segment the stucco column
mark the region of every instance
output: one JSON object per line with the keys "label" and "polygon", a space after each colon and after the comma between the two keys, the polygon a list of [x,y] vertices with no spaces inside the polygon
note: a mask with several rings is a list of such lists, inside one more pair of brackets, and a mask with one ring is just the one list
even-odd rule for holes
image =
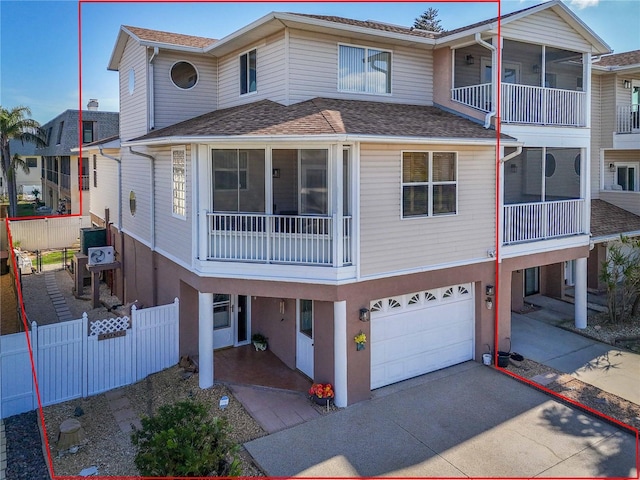
{"label": "stucco column", "polygon": [[581,329],[587,328],[587,258],[578,258],[576,261],[575,284],[575,295],[574,299],[575,317],[575,327]]}
{"label": "stucco column", "polygon": [[213,386],[214,377],[213,338],[214,325],[213,312],[213,294],[198,292],[199,314],[199,334],[198,338],[199,352],[199,384],[200,388],[205,389]]}
{"label": "stucco column", "polygon": [[335,395],[334,402],[337,407],[347,407],[347,332],[346,307],[346,301],[334,302],[334,387]]}

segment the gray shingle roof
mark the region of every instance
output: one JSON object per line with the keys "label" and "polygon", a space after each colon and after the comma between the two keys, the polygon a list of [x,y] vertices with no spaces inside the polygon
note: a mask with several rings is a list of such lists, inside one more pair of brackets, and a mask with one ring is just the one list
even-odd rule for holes
{"label": "gray shingle roof", "polygon": [[601,57],[600,61],[594,63],[594,65],[599,66],[622,66],[640,64],[640,50],[633,50],[635,51],[624,52],[616,54],[608,55]]}
{"label": "gray shingle roof", "polygon": [[640,231],[640,217],[632,213],[602,200],[595,199],[591,201],[591,233],[594,238],[620,234],[627,232]]}
{"label": "gray shingle roof", "polygon": [[[251,136],[274,135],[326,135],[339,134],[430,138],[495,139],[497,133],[471,121],[435,107],[350,100],[316,98],[307,101],[287,106],[268,100],[216,111],[152,132],[134,140],[147,140],[167,137],[196,136]],[[505,139],[512,139],[506,135],[501,135]]]}
{"label": "gray shingle roof", "polygon": [[138,37],[140,40],[174,45],[200,48],[204,48],[210,45],[216,41],[215,39],[168,32],[154,30],[138,27],[124,25],[122,26]]}

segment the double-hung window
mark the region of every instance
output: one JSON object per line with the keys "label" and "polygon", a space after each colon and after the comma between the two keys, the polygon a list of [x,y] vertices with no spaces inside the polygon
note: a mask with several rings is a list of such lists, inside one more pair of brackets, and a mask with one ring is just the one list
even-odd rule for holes
{"label": "double-hung window", "polygon": [[257,91],[257,73],[256,69],[257,61],[257,50],[254,49],[240,56],[240,94],[245,94]]}
{"label": "double-hung window", "polygon": [[338,87],[339,91],[378,94],[391,94],[391,52],[378,49],[345,45],[339,45],[339,60]]}
{"label": "double-hung window", "polygon": [[172,148],[172,211],[173,215],[183,218],[186,218],[186,150],[182,147],[175,148]]}
{"label": "double-hung window", "polygon": [[403,152],[402,161],[402,217],[431,216],[457,214],[457,157],[455,152]]}

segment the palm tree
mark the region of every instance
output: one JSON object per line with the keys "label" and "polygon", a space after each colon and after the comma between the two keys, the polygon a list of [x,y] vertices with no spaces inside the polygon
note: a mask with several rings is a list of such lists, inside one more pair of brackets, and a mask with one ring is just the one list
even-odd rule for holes
{"label": "palm tree", "polygon": [[33,143],[38,147],[42,147],[46,146],[45,133],[40,127],[38,122],[30,118],[31,112],[29,108],[25,106],[20,106],[9,109],[4,108],[0,105],[0,137],[1,159],[2,172],[7,179],[7,183],[9,199],[9,217],[13,217],[17,216],[17,192],[15,174],[16,169],[21,168],[28,172],[28,167],[17,155],[11,156],[9,140],[20,140],[23,144],[26,142]]}

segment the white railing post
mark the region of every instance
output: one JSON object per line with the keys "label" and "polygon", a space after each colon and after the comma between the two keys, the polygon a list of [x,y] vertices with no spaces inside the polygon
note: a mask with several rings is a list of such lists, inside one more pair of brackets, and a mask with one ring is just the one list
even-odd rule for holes
{"label": "white railing post", "polygon": [[200,261],[207,260],[209,257],[208,253],[210,249],[213,242],[211,237],[212,233],[209,223],[209,217],[206,210],[202,210],[199,224],[200,228],[199,235],[199,244],[198,253]]}
{"label": "white railing post", "polygon": [[333,226],[331,236],[333,243],[333,259],[332,263],[334,267],[342,266],[343,262],[343,256],[344,246],[342,241],[343,235],[343,227],[342,216],[338,217],[338,214],[333,214]]}
{"label": "white railing post", "polygon": [[29,332],[25,332],[27,336],[27,340],[31,342],[31,348],[33,360],[33,370],[35,374],[32,383],[32,406],[38,406],[37,391],[37,387],[38,378],[42,378],[38,366],[38,326],[36,321],[31,322],[31,334],[29,339]]}
{"label": "white railing post", "polygon": [[88,330],[88,317],[86,312],[83,312],[82,317],[82,346],[81,367],[82,377],[81,381],[82,389],[82,397],[85,398],[88,396]]}
{"label": "white railing post", "polygon": [[174,316],[172,320],[173,322],[174,351],[177,357],[176,361],[179,360],[179,325],[180,311],[179,298],[175,296],[174,303]]}
{"label": "white railing post", "polygon": [[131,342],[133,366],[133,382],[138,382],[136,381],[141,380],[140,375],[142,371],[140,367],[140,362],[138,358],[138,329],[137,308],[135,304],[131,306],[130,323],[131,321],[131,336],[132,334]]}

